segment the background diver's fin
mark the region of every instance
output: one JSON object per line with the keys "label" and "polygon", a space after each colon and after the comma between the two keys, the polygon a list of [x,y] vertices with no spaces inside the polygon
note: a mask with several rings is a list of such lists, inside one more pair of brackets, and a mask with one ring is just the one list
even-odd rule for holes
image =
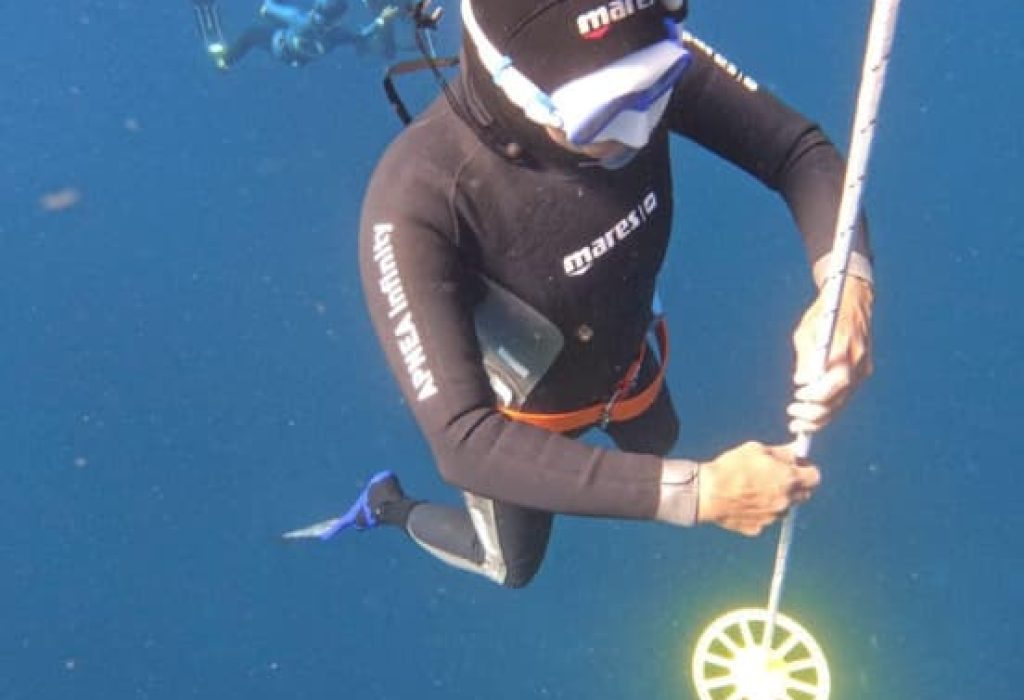
{"label": "background diver's fin", "polygon": [[214,1],[201,2],[197,0],[194,4],[195,17],[199,32],[205,46],[209,50],[213,47],[221,47],[226,46],[218,8]]}

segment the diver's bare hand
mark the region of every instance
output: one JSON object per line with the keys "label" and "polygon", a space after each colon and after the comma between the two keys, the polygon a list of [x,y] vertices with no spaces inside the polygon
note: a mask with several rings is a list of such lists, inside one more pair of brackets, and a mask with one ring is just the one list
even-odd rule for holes
{"label": "diver's bare hand", "polygon": [[698,522],[715,524],[723,528],[749,536],[755,536],[787,511],[791,506],[808,500],[820,481],[820,473],[814,465],[800,464],[787,446],[770,446],[755,442],[748,442],[723,453],[710,462],[702,464],[699,474]]}
{"label": "diver's bare hand", "polygon": [[823,291],[803,316],[793,336],[796,359],[794,400],[787,409],[790,419],[789,428],[794,434],[815,432],[829,423],[848,401],[856,389],[873,371],[871,344],[871,320],[874,295],[871,283],[852,275],[846,280],[829,355],[824,373],[818,374],[819,368],[814,364],[817,357],[819,318],[824,311],[827,297]]}
{"label": "diver's bare hand", "polygon": [[399,11],[398,7],[394,5],[388,5],[380,12],[376,20],[377,24],[382,26],[395,18]]}

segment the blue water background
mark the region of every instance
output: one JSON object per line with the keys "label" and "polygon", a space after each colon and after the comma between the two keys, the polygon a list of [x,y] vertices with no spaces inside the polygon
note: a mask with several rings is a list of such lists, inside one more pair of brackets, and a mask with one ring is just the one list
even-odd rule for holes
{"label": "blue water background", "polygon": [[[362,305],[355,256],[355,229],[367,174],[399,126],[379,91],[380,61],[344,49],[298,72],[256,54],[228,75],[216,74],[201,52],[187,2],[63,0],[9,4],[0,29],[0,474],[0,694],[2,700],[277,698],[330,699],[690,698],[689,652],[702,626],[728,608],[764,604],[776,534],[749,541],[720,531],[562,518],[541,576],[525,591],[509,592],[431,560],[392,531],[349,537],[321,546],[283,547],[276,534],[340,510],[369,473],[394,467],[417,497],[456,500],[438,476],[380,355]],[[783,609],[811,628],[830,656],[837,700],[919,698],[1017,700],[1022,657],[1022,340],[1021,134],[1024,6],[1010,0],[982,4],[904,3],[866,198],[877,256],[876,376],[815,446],[826,477],[817,497],[801,514]],[[680,143],[676,234],[662,284],[676,345],[670,381],[685,427],[676,453],[704,458],[747,438],[782,442],[791,362],[788,333],[810,294],[802,253],[782,203],[731,167]],[[868,11],[867,2],[767,3],[695,3],[691,26],[760,81],[821,122],[845,149]],[[256,2],[223,2],[228,29],[238,30]],[[417,106],[435,89],[426,76],[403,82]],[[78,195],[72,205],[53,211],[42,198],[64,190]],[[451,6],[441,45],[455,46],[457,12]]]}

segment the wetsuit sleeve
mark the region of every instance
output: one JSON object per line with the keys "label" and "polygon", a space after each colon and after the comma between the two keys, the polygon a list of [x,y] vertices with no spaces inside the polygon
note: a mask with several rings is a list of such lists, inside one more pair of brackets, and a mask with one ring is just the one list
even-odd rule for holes
{"label": "wetsuit sleeve", "polygon": [[408,153],[430,142],[427,134],[416,135],[416,126],[402,135],[421,139],[404,151],[405,157],[384,157],[373,178],[364,203],[360,235],[360,267],[368,309],[391,370],[430,445],[443,479],[457,488],[500,501],[551,512],[623,518],[653,518],[657,506],[662,464],[659,457],[598,449],[534,427],[513,422],[497,411],[473,328],[471,305],[475,283],[468,261],[472,246],[459,240],[456,214],[451,205],[451,177],[434,171],[431,159]]}
{"label": "wetsuit sleeve", "polygon": [[[745,170],[784,198],[803,237],[809,259],[812,263],[830,252],[846,164],[819,126],[783,103],[699,40],[691,39],[688,44],[694,55],[693,62],[677,88],[667,115],[669,127]],[[861,215],[854,249],[870,259],[866,222]]]}
{"label": "wetsuit sleeve", "polygon": [[341,45],[354,44],[360,41],[364,38],[362,32],[358,32],[344,25],[339,24],[329,29],[324,36],[324,42],[329,50]]}

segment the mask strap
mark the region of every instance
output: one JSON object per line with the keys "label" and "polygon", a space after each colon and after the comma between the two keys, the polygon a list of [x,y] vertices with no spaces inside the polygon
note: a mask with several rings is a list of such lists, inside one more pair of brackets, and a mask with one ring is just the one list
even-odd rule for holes
{"label": "mask strap", "polygon": [[473,13],[470,0],[462,0],[461,9],[463,22],[475,46],[481,62],[491,75],[494,82],[516,106],[522,109],[530,120],[539,124],[561,129],[563,123],[549,95],[543,91],[516,68],[509,56],[501,54],[498,50],[487,38],[479,26]]}

